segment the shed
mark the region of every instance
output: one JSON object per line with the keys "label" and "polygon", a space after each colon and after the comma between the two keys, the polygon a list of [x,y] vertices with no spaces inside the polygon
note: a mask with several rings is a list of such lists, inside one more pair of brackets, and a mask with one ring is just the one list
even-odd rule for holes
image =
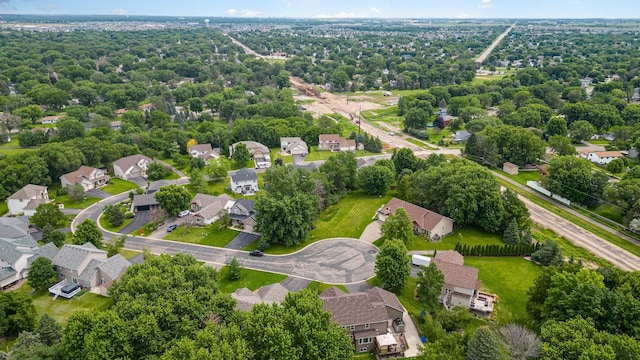
{"label": "shed", "polygon": [[510,162],[505,162],[503,165],[503,171],[508,174],[513,175],[518,175],[519,171],[519,167],[516,165]]}

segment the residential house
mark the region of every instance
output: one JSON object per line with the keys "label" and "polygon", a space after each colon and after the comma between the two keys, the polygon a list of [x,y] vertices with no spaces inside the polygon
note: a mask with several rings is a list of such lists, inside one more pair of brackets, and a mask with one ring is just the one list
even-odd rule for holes
{"label": "residential house", "polygon": [[385,221],[390,214],[395,214],[398,208],[403,208],[407,213],[413,224],[414,229],[414,233],[425,236],[434,240],[438,240],[452,232],[454,221],[449,218],[432,211],[394,197],[385,205],[378,210],[377,214],[380,221]]}
{"label": "residential house", "polygon": [[337,152],[342,151],[356,151],[356,144],[355,140],[349,140],[344,138],[337,134],[320,134],[319,137],[319,141],[318,146],[319,150],[328,150]]}
{"label": "residential house", "polygon": [[516,165],[510,162],[505,162],[503,165],[503,171],[508,174],[513,175],[518,175],[519,171],[519,167]]}
{"label": "residential house", "polygon": [[584,158],[596,164],[605,165],[611,162],[616,159],[621,158],[624,156],[621,151],[596,151],[584,150],[580,152],[580,157]]}
{"label": "residential house", "polygon": [[258,180],[256,172],[250,169],[243,168],[233,173],[230,177],[230,189],[234,192],[240,194],[253,194],[259,190],[258,185]]}
{"label": "residential house", "polygon": [[301,138],[297,137],[284,137],[280,139],[281,141],[281,149],[282,153],[290,155],[294,155],[307,156],[308,154],[308,147],[306,143]]}
{"label": "residential house", "polygon": [[481,282],[478,278],[478,269],[464,265],[464,258],[460,253],[450,250],[438,251],[432,262],[442,273],[444,277],[444,283],[441,295],[439,298],[445,307],[449,308],[457,306],[465,307],[483,315],[491,314],[495,301],[495,296],[493,295],[480,292]]}
{"label": "residential house", "polygon": [[43,256],[51,260],[54,258],[58,250],[52,242],[40,247],[30,232],[27,217],[0,217],[0,289],[12,284],[27,277],[31,264],[39,257]]}
{"label": "residential house", "polygon": [[586,78],[580,79],[581,86],[585,88],[590,86],[591,84],[592,86],[593,78],[589,77],[584,77]]}
{"label": "residential house", "polygon": [[218,220],[223,212],[229,209],[233,203],[233,199],[229,196],[225,194],[218,196],[214,196],[198,193],[191,202],[191,212],[187,219],[187,222],[199,225],[208,225]]}
{"label": "residential house", "polygon": [[70,187],[80,183],[85,191],[88,190],[100,187],[108,183],[109,177],[104,170],[83,165],[77,170],[73,172],[65,174],[60,177],[62,187]]}
{"label": "residential house", "polygon": [[132,208],[133,212],[143,211],[147,211],[156,209],[160,208],[159,202],[155,198],[154,194],[136,194],[133,199]]}
{"label": "residential house", "polygon": [[285,298],[289,291],[279,283],[264,286],[254,291],[252,291],[247,288],[242,288],[237,290],[231,294],[232,298],[236,299],[236,309],[242,311],[249,312],[253,307],[256,304],[262,303],[267,304],[281,303]]}
{"label": "residential house", "polygon": [[119,130],[122,128],[122,122],[120,121],[113,121],[111,122],[110,123],[110,129],[114,131],[118,131]]}
{"label": "residential house", "polygon": [[56,270],[58,281],[63,281],[75,283],[88,290],[98,290],[101,294],[106,295],[106,290],[112,285],[113,281],[117,280],[122,277],[127,269],[131,264],[125,258],[118,254],[108,258],[106,251],[98,249],[92,243],[86,243],[83,245],[77,245],[65,244],[52,260]]}
{"label": "residential house", "polygon": [[52,124],[57,123],[60,119],[62,117],[58,116],[46,116],[41,119],[41,123],[44,124]]}
{"label": "residential house", "polygon": [[119,178],[126,180],[128,180],[139,177],[145,177],[147,169],[149,165],[153,160],[145,155],[139,154],[124,157],[113,162],[114,175]]}
{"label": "residential house", "polygon": [[[353,343],[356,352],[369,352],[374,350],[377,336],[385,334],[392,328],[398,318],[402,321],[405,311],[398,299],[394,294],[378,287],[374,287],[363,292],[346,293],[335,287],[332,287],[319,295],[324,302],[323,309],[332,313],[331,320],[344,328]],[[404,330],[395,326],[399,333]],[[398,347],[403,351],[402,345]],[[403,346],[406,348],[406,341]]]}
{"label": "residential house", "polygon": [[455,132],[454,136],[453,141],[457,143],[465,142],[470,138],[471,134],[466,130],[459,130]]}
{"label": "residential house", "polygon": [[22,213],[26,216],[32,216],[39,205],[50,201],[48,194],[47,187],[43,186],[28,184],[7,198],[8,210],[9,215],[17,215]]}
{"label": "residential house", "polygon": [[197,144],[199,145],[194,145],[188,148],[188,151],[191,158],[200,158],[207,162],[212,159],[219,159],[220,155],[217,151],[213,150],[211,144]]}
{"label": "residential house", "polygon": [[268,147],[264,145],[254,141],[242,141],[237,143],[232,144],[229,148],[229,156],[232,157],[233,153],[236,146],[241,143],[245,144],[255,164],[255,167],[259,169],[265,168],[269,168],[271,165],[270,152]]}
{"label": "residential house", "polygon": [[359,169],[364,167],[371,166],[375,165],[378,159],[374,157],[362,157],[357,159],[357,168]]}
{"label": "residential house", "polygon": [[255,218],[254,202],[250,200],[244,199],[238,199],[228,210],[230,215],[232,226],[242,229],[245,232],[253,232],[253,229],[256,223]]}

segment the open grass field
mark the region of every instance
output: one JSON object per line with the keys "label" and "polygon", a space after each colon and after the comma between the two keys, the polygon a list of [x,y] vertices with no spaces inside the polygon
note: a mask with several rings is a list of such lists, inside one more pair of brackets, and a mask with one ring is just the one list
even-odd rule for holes
{"label": "open grass field", "polygon": [[83,209],[88,207],[96,203],[102,199],[86,196],[85,199],[77,203],[72,200],[69,195],[62,195],[60,196],[56,196],[53,201],[57,203],[61,203],[65,205],[63,206],[68,209]]}
{"label": "open grass field", "polygon": [[124,180],[117,178],[112,178],[109,180],[109,184],[100,189],[112,195],[116,195],[125,192],[139,189],[139,186],[129,181]]}
{"label": "open grass field", "polygon": [[[91,293],[87,292],[80,296],[69,299],[59,298],[54,301],[52,296],[46,291],[39,291],[31,296],[39,316],[46,313],[60,323],[64,323],[74,312],[79,310],[94,311],[100,311],[108,309],[112,303],[112,299]],[[26,294],[30,294],[32,290],[26,283],[18,290]]]}
{"label": "open grass field", "polygon": [[226,276],[227,270],[224,266],[219,273],[219,290],[225,293],[232,293],[241,288],[247,288],[253,291],[263,286],[281,282],[288,277],[285,275],[277,274],[266,272],[258,271],[242,268],[241,271],[241,277],[239,280],[235,281],[228,280]]}
{"label": "open grass field", "polygon": [[[317,146],[311,147],[311,148],[309,153],[305,159],[305,161],[309,162],[314,161],[327,160],[328,158],[337,154],[338,153],[326,150],[320,151]],[[380,154],[364,150],[360,150],[355,153],[356,158],[357,157],[370,156]]]}
{"label": "open grass field", "polygon": [[510,322],[516,322],[523,323],[527,321],[526,304],[528,299],[527,292],[530,286],[533,286],[534,281],[540,272],[541,268],[532,262],[521,258],[513,257],[465,257],[465,265],[478,268],[479,270],[479,277],[482,281],[482,289],[492,293],[497,294],[499,298],[496,307],[496,318],[499,324],[506,324]]}
{"label": "open grass field", "polygon": [[7,143],[0,143],[0,158],[3,156],[13,156],[21,153],[38,150],[38,147],[22,148],[19,146],[19,142],[16,136],[13,136],[12,140]]}
{"label": "open grass field", "polygon": [[181,242],[218,247],[224,247],[240,233],[236,230],[228,229],[218,230],[219,224],[216,222],[206,228],[195,227],[180,226],[172,232],[167,234],[164,239]]}
{"label": "open grass field", "polygon": [[521,184],[526,185],[527,181],[540,181],[541,177],[541,175],[540,171],[520,171],[518,175],[511,175],[504,172],[500,171],[501,174]]}
{"label": "open grass field", "polygon": [[[365,195],[362,191],[354,191],[341,200],[336,204],[329,207],[320,213],[320,218],[316,221],[315,228],[311,230],[306,240],[297,246],[290,247],[286,247],[282,245],[274,245],[264,251],[268,254],[288,254],[299,250],[314,242],[324,239],[338,237],[359,238],[367,225],[372,221],[376,212],[381,206],[389,201],[396,192],[390,192],[385,196],[381,197]],[[253,250],[257,248],[257,241],[242,249],[248,251]]]}

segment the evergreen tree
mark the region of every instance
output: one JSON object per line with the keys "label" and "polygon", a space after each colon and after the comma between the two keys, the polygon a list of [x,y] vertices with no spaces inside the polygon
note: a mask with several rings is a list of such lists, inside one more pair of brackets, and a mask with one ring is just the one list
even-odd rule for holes
{"label": "evergreen tree", "polygon": [[36,332],[39,336],[42,343],[50,346],[56,343],[61,339],[62,335],[62,327],[51,317],[45,313],[40,318],[36,330]]}
{"label": "evergreen tree", "polygon": [[496,337],[488,326],[482,326],[476,330],[475,334],[469,341],[467,348],[467,360],[498,360],[502,359],[500,345]]}
{"label": "evergreen tree", "polygon": [[518,223],[516,218],[512,218],[512,219],[505,231],[504,230],[503,237],[503,241],[508,244],[516,244],[520,243],[521,239],[520,238],[520,230],[518,226]]}
{"label": "evergreen tree", "polygon": [[233,258],[227,267],[227,272],[226,276],[228,280],[235,281],[239,280],[241,276],[241,268],[239,264],[239,263],[235,257],[233,257]]}

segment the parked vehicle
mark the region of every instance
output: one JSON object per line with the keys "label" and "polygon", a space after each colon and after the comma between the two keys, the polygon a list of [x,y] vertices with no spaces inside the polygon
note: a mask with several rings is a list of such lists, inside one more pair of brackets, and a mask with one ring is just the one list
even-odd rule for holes
{"label": "parked vehicle", "polygon": [[265,254],[262,251],[258,250],[254,250],[249,253],[250,256],[262,257]]}
{"label": "parked vehicle", "polygon": [[431,261],[431,258],[425,256],[419,255],[412,255],[412,259],[411,261],[412,265],[421,266],[429,266]]}
{"label": "parked vehicle", "polygon": [[183,210],[185,211],[181,211],[178,215],[178,217],[182,218],[183,217],[189,214],[191,212],[188,210]]}
{"label": "parked vehicle", "polygon": [[175,224],[170,226],[169,226],[166,231],[168,232],[168,233],[173,231],[174,230],[179,226]]}

